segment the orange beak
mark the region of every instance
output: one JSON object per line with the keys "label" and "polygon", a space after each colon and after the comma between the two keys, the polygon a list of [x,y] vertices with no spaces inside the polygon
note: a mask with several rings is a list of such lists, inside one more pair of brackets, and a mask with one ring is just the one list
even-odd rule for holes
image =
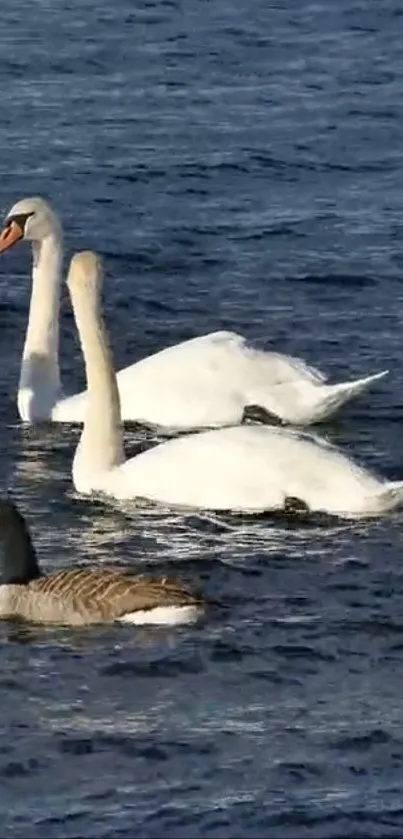
{"label": "orange beak", "polygon": [[14,220],[8,224],[4,227],[0,235],[0,253],[2,253],[11,247],[23,238],[24,232],[20,225]]}

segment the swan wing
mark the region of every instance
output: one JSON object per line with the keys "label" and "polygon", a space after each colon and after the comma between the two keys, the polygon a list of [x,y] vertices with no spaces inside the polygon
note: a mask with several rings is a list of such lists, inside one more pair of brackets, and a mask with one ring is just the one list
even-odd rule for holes
{"label": "swan wing", "polygon": [[[253,348],[244,337],[232,332],[216,332],[180,343],[149,356],[121,370],[117,376],[123,422],[134,421],[157,426],[186,430],[208,427],[221,427],[240,423],[247,406],[259,406],[269,414],[289,423],[306,424],[322,420],[333,413],[351,398],[367,389],[381,374],[347,383],[328,385],[325,374],[297,358]],[[62,422],[84,422],[86,402],[86,390],[76,395],[62,400],[52,409],[52,420]]]}
{"label": "swan wing", "polygon": [[[244,337],[232,332],[217,332],[189,340],[160,351],[121,370],[117,375],[123,421],[131,420],[169,427],[182,428],[229,425],[240,421],[246,404],[266,404],[269,391],[280,385],[305,382],[316,385],[326,380],[323,374],[298,359],[260,351],[250,346]],[[61,400],[53,409],[52,416],[53,421],[82,422],[85,414],[86,390]]]}
{"label": "swan wing", "polygon": [[122,498],[143,497],[173,505],[220,510],[238,510],[254,512],[282,509],[287,497],[296,497],[313,510],[321,510],[337,515],[359,512],[367,495],[378,491],[380,483],[372,474],[360,468],[338,449],[320,438],[291,430],[265,426],[239,426],[230,428],[213,430],[171,440],[144,452],[104,476],[101,489],[111,495]]}

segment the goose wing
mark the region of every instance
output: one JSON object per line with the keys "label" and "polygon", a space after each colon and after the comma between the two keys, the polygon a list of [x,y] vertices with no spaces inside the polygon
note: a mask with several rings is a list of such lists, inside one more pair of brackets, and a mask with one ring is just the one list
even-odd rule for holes
{"label": "goose wing", "polygon": [[72,623],[112,622],[121,618],[126,614],[138,611],[145,611],[162,606],[202,605],[201,598],[188,591],[185,586],[176,579],[151,577],[142,575],[133,575],[109,569],[96,570],[75,569],[66,571],[61,571],[53,575],[35,580],[31,585],[32,593],[38,599],[39,594],[42,608],[48,615],[54,614],[54,620],[60,620],[62,613]]}

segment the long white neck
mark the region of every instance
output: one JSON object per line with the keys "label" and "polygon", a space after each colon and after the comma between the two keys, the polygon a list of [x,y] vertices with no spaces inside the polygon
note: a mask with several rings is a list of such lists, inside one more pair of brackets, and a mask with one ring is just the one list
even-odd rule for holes
{"label": "long white neck", "polygon": [[107,472],[125,461],[119,394],[113,362],[113,357],[102,316],[99,300],[89,300],[88,289],[82,288],[72,295],[73,309],[85,363],[87,386],[87,402],[83,428],[79,444],[76,451],[73,466],[73,481],[78,491],[86,491],[93,486],[96,475]]}
{"label": "long white neck", "polygon": [[33,243],[33,260],[32,287],[28,325],[26,334],[21,367],[18,398],[19,413],[22,419],[30,421],[50,418],[53,407],[60,397],[59,342],[59,317],[61,286],[61,272],[63,251],[62,246],[62,235],[60,230],[55,229],[53,233],[41,241]]}

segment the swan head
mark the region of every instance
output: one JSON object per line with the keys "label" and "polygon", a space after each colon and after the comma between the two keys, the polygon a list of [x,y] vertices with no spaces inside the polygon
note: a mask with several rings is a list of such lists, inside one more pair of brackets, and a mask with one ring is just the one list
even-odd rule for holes
{"label": "swan head", "polygon": [[76,253],[72,258],[70,264],[67,279],[67,284],[72,298],[85,297],[91,299],[94,305],[99,301],[101,295],[103,274],[102,260],[99,255],[92,251],[89,250]]}
{"label": "swan head", "polygon": [[0,253],[4,252],[21,240],[40,242],[50,236],[61,235],[60,225],[57,217],[47,201],[39,197],[32,197],[23,199],[14,204],[7,214],[0,235]]}

